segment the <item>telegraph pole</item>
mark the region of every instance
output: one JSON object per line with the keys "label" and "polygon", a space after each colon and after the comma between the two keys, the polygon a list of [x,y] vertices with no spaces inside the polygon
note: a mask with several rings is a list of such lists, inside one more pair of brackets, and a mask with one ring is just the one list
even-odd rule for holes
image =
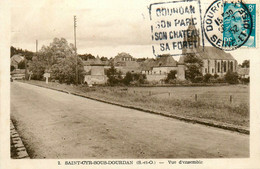
{"label": "telegraph pole", "polygon": [[74,17],[74,40],[75,50],[76,64],[76,86],[78,83],[78,60],[77,53],[76,38],[76,30],[77,24],[76,26],[77,22],[77,19],[75,14]]}
{"label": "telegraph pole", "polygon": [[38,40],[36,40],[36,53],[38,53]]}

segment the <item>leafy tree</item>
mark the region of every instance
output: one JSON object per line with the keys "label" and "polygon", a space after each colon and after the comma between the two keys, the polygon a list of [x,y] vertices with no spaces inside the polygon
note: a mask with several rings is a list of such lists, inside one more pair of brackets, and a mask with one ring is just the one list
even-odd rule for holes
{"label": "leafy tree", "polygon": [[10,57],[11,57],[16,54],[19,54],[25,56],[26,59],[28,60],[32,60],[32,58],[34,54],[34,52],[30,51],[17,48],[16,48],[12,46],[10,48]]}
{"label": "leafy tree", "polygon": [[201,59],[197,57],[193,54],[187,54],[184,59],[184,63],[185,63],[187,70],[186,68],[185,75],[186,79],[190,80],[191,82],[195,82],[195,78],[199,76],[199,77],[202,76],[201,69],[201,68],[203,65],[203,63]]}
{"label": "leafy tree", "polygon": [[[58,80],[60,83],[75,84],[76,82],[76,57],[67,57],[63,59],[58,59],[57,63],[51,66],[51,78],[54,79]],[[84,78],[84,68],[82,60],[79,57],[78,59],[78,65],[77,63],[78,69],[78,78],[81,83]]]}
{"label": "leafy tree", "polygon": [[125,85],[129,85],[131,81],[132,83],[133,79],[133,76],[131,72],[127,72],[125,78],[124,76],[123,82]]}
{"label": "leafy tree", "polygon": [[74,56],[75,56],[75,48],[73,44],[68,44],[67,40],[64,38],[54,38],[52,44],[51,42],[49,46],[44,46],[44,44],[38,53],[39,57],[40,55],[42,59],[47,60],[49,65],[53,65],[53,64],[57,63],[58,59]]}
{"label": "leafy tree", "polygon": [[41,80],[43,77],[43,75],[45,71],[48,67],[48,63],[47,60],[45,60],[39,57],[34,56],[32,59],[33,60],[28,63],[29,67],[29,70],[33,72],[31,73],[33,73],[31,78],[37,80]]}
{"label": "leafy tree", "polygon": [[110,60],[106,57],[103,56],[99,59],[102,61],[107,61]]}
{"label": "leafy tree", "polygon": [[244,68],[249,68],[250,66],[250,61],[248,60],[244,60],[241,67]]}
{"label": "leafy tree", "polygon": [[237,84],[239,82],[238,79],[239,77],[237,72],[228,71],[225,76],[225,81],[230,84]]}
{"label": "leafy tree", "polygon": [[86,61],[87,60],[92,59],[96,59],[94,58],[96,57],[91,54],[82,54],[78,55],[81,59]]}
{"label": "leafy tree", "polygon": [[[52,66],[55,65],[57,66],[57,69],[54,70],[61,70],[60,65],[65,64],[62,66],[66,67],[68,65],[64,65],[66,64],[71,65],[69,59],[66,58],[72,57],[75,58],[75,49],[73,45],[74,44],[68,44],[67,40],[63,38],[54,38],[52,44],[51,42],[49,46],[42,46],[42,47],[38,53],[31,59],[33,60],[29,62],[29,70],[33,72],[32,79],[34,79],[39,80],[43,78],[43,75],[46,70],[48,70],[52,69]],[[55,71],[55,78],[57,79],[58,74]],[[68,82],[67,78],[65,81]],[[60,75],[62,74],[61,72]]]}
{"label": "leafy tree", "polygon": [[177,71],[175,70],[171,70],[168,74],[166,79],[165,82],[167,83],[171,80],[177,79],[176,78]]}
{"label": "leafy tree", "polygon": [[121,83],[122,79],[122,73],[121,71],[117,71],[114,66],[113,64],[111,67],[111,69],[110,67],[107,71],[108,80],[108,84],[114,86],[112,85],[117,85],[117,84]]}

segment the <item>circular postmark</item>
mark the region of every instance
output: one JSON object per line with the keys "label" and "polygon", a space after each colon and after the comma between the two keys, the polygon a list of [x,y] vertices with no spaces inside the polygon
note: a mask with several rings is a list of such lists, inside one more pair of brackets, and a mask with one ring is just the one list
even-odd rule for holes
{"label": "circular postmark", "polygon": [[216,0],[210,5],[205,14],[203,22],[203,28],[207,39],[213,46],[218,48],[224,50],[228,51],[236,49],[240,47],[247,41],[250,36],[252,29],[252,18],[250,13],[247,8],[242,2],[230,3],[225,3],[221,0]]}

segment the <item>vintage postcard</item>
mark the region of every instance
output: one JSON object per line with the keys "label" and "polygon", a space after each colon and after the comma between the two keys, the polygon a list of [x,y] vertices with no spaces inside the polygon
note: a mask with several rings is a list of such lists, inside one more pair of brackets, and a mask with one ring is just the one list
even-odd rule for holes
{"label": "vintage postcard", "polygon": [[253,0],[102,0],[95,1],[89,0],[38,0],[0,1],[1,62],[0,73],[1,99],[0,109],[1,125],[0,168],[8,169],[83,168],[203,168],[260,169],[260,121],[259,110],[260,88],[259,1]]}

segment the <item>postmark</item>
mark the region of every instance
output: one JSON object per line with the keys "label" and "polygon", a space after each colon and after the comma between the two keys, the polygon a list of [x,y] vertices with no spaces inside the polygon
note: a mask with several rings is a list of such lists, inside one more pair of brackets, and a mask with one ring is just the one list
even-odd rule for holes
{"label": "postmark", "polygon": [[163,2],[150,4],[149,9],[150,18],[151,24],[151,34],[153,45],[152,43],[153,55],[158,56],[165,54],[169,54],[172,56],[178,56],[183,54],[183,50],[186,53],[195,53],[197,48],[204,46],[204,42],[202,24],[201,9],[199,0],[178,0],[174,1],[168,2]]}
{"label": "postmark", "polygon": [[203,27],[205,34],[206,39],[215,47],[228,51],[237,49],[245,44],[251,35],[253,24],[252,18],[250,13],[246,5],[239,1],[238,2],[228,3],[224,2],[221,0],[216,0],[210,5],[205,14],[203,22]]}

